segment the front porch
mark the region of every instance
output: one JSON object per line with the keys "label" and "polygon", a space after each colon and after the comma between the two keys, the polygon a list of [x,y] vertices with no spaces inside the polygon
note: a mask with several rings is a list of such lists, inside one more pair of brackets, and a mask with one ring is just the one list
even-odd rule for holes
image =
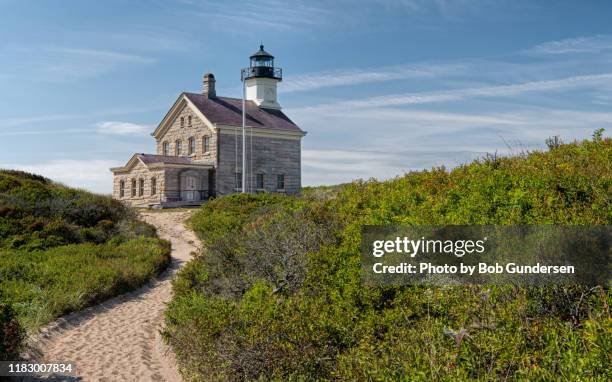
{"label": "front porch", "polygon": [[170,208],[192,206],[198,206],[215,195],[215,170],[211,168],[203,168],[201,169],[190,166],[181,168],[167,168],[165,172],[165,181],[162,200],[160,202],[161,208]]}

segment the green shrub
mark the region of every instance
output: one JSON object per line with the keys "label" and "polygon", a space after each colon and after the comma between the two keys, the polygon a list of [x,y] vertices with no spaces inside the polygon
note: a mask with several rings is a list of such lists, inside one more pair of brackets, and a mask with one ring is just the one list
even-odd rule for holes
{"label": "green shrub", "polygon": [[54,183],[43,177],[17,171],[0,170],[0,295],[2,299],[0,306],[0,359],[14,358],[23,333],[20,328],[33,330],[64,314],[81,309],[115,295],[137,288],[164,269],[170,263],[170,246],[168,242],[157,239],[154,227],[137,220],[134,212],[111,198],[73,189]]}
{"label": "green shrub", "polygon": [[0,301],[0,361],[17,360],[22,348],[25,336],[24,331],[19,323],[15,313],[9,304],[4,303]]}
{"label": "green shrub", "polygon": [[443,168],[415,172],[387,181],[359,181],[336,187],[310,188],[299,197],[264,195],[238,195],[219,198],[203,206],[189,221],[205,245],[204,251],[181,271],[174,283],[175,296],[166,312],[166,339],[174,346],[186,380],[425,380],[612,380],[612,321],[608,310],[612,300],[608,288],[481,286],[439,287],[366,287],[360,283],[360,257],[361,227],[366,224],[423,225],[469,224],[610,224],[612,216],[612,141],[600,134],[590,141],[566,144],[557,141],[551,151],[530,153],[514,157],[490,156],[449,171]]}

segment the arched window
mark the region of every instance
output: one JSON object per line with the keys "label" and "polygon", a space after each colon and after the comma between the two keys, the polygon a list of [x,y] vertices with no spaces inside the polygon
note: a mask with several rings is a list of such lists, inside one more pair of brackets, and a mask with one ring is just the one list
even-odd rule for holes
{"label": "arched window", "polygon": [[119,197],[122,198],[125,196],[125,181],[123,180],[120,181],[119,190]]}
{"label": "arched window", "polygon": [[210,137],[208,136],[204,136],[202,139],[203,154],[204,153],[206,153],[210,151]]}
{"label": "arched window", "polygon": [[167,156],[169,155],[169,143],[167,142],[163,142],[162,145],[162,155]]}
{"label": "arched window", "polygon": [[152,178],[151,179],[151,195],[155,195],[156,193],[157,186],[156,183],[156,178],[154,177]]}
{"label": "arched window", "polygon": [[184,117],[180,117],[180,127],[183,128],[184,126]]}
{"label": "arched window", "polygon": [[188,155],[191,155],[195,153],[195,139],[192,137],[191,136],[188,140]]}
{"label": "arched window", "polygon": [[134,197],[136,196],[136,179],[132,179],[131,184],[131,196]]}
{"label": "arched window", "polygon": [[192,125],[192,117],[190,114],[188,117],[188,126],[191,127]]}
{"label": "arched window", "polygon": [[144,194],[144,179],[139,179],[139,185],[138,194],[139,196],[143,196]]}
{"label": "arched window", "polygon": [[182,143],[181,140],[176,140],[175,145],[175,154],[176,156],[180,156],[181,155],[182,147],[181,148]]}

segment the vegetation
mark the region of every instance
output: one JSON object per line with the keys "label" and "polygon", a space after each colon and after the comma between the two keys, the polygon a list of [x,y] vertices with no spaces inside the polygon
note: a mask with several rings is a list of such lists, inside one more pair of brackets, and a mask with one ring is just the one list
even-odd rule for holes
{"label": "vegetation", "polygon": [[271,195],[236,195],[219,198],[204,205],[189,221],[204,243],[204,251],[183,269],[174,283],[175,296],[166,313],[166,338],[173,345],[186,380],[390,380],[612,380],[612,322],[609,311],[611,296],[607,285],[588,289],[583,286],[564,287],[468,286],[440,287],[409,286],[367,287],[360,283],[360,229],[365,224],[611,224],[612,142],[597,131],[593,139],[564,145],[557,139],[549,141],[550,151],[526,153],[515,157],[490,156],[450,171],[440,168],[408,174],[389,181],[358,181],[338,187],[306,190],[300,198]]}
{"label": "vegetation", "polygon": [[111,198],[65,187],[40,176],[17,171],[0,170],[0,359],[14,359],[21,346],[25,330],[32,330],[64,314],[80,309],[114,295],[136,288],[165,268],[170,259],[170,244],[156,238],[154,227],[137,220],[133,212]]}

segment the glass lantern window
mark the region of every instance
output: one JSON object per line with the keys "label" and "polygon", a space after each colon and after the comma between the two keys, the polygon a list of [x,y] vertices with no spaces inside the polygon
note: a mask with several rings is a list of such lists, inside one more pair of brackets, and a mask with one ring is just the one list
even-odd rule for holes
{"label": "glass lantern window", "polygon": [[254,67],[273,67],[273,59],[271,58],[254,58],[252,59],[251,60],[251,66]]}

